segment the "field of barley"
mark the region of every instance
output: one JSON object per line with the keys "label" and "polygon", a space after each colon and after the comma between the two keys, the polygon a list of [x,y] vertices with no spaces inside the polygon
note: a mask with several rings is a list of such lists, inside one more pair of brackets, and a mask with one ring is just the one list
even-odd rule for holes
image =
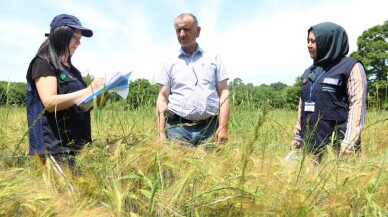
{"label": "field of barley", "polygon": [[175,144],[156,143],[154,108],[146,107],[133,111],[125,110],[120,107],[108,104],[102,109],[95,109],[92,113],[93,144],[86,147],[76,160],[81,169],[81,174],[74,176],[67,172],[62,177],[57,175],[49,163],[43,164],[35,158],[28,156],[28,135],[25,108],[8,106],[0,108],[0,216],[202,216],[388,216],[388,112],[368,111],[362,137],[363,141],[362,154],[351,156],[339,156],[329,148],[322,163],[317,168],[309,156],[304,155],[296,161],[283,161],[288,152],[297,112],[267,108],[236,107],[232,108],[229,128],[229,142],[218,147],[211,143],[194,149],[181,147]]}

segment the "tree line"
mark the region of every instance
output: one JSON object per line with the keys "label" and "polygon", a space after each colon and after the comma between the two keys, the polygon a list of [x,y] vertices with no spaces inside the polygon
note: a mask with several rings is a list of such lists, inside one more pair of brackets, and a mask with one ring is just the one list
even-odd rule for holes
{"label": "tree line", "polygon": [[[374,108],[380,110],[388,110],[388,21],[385,21],[383,25],[377,25],[365,31],[358,38],[357,43],[358,49],[350,54],[350,56],[360,60],[364,64],[366,72],[368,85],[368,91],[367,104],[368,108]],[[245,84],[239,77],[229,82],[230,90],[230,99],[233,106],[246,106],[259,107],[264,104],[268,105],[274,108],[289,109],[297,109],[301,80],[298,76],[293,85],[288,85],[284,83],[278,82],[268,85],[264,84],[257,86],[250,83]],[[130,90],[127,98],[123,100],[116,94],[109,94],[107,98],[108,102],[120,105],[127,109],[137,109],[146,106],[154,106],[158,93],[158,84],[151,84],[147,79],[137,79],[129,83]],[[0,81],[0,106],[8,105],[17,106],[25,106],[26,100],[26,82],[12,82]],[[84,77],[86,83],[90,84],[92,78],[88,75]]]}

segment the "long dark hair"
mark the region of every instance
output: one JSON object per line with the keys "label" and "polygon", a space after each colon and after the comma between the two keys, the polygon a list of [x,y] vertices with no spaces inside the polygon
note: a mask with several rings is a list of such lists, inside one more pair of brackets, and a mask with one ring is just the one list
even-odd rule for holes
{"label": "long dark hair", "polygon": [[71,40],[75,32],[74,28],[66,26],[60,26],[51,31],[49,35],[42,44],[38,50],[37,54],[42,56],[53,64],[56,69],[63,70],[61,63],[60,56],[61,56],[67,53],[69,54],[67,61],[72,67],[69,45]]}

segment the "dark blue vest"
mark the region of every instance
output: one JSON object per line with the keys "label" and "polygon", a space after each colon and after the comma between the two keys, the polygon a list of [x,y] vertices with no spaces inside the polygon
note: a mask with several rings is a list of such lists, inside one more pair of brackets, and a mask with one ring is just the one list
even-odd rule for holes
{"label": "dark blue vest", "polygon": [[[26,84],[27,94],[26,104],[27,110],[27,116],[29,131],[29,140],[30,148],[29,153],[30,155],[39,154],[53,154],[74,153],[79,151],[87,143],[92,142],[91,137],[90,112],[82,112],[78,106],[73,106],[67,109],[50,113],[44,110],[44,108],[37,91],[34,81],[31,79],[32,67],[37,58],[43,58],[37,55],[30,63],[27,74],[27,86]],[[57,78],[57,94],[64,94],[74,92],[84,88],[87,86],[84,82],[78,70],[74,68],[77,73],[73,73],[69,70],[56,70],[54,66],[49,62],[47,62],[52,70],[55,71]]]}
{"label": "dark blue vest", "polygon": [[[343,57],[340,61],[329,66],[323,73],[316,82],[310,98],[310,87],[313,83],[310,82],[308,76],[311,71],[313,66],[309,67],[303,74],[301,78],[302,80],[301,91],[302,109],[301,120],[302,126],[301,135],[304,142],[309,144],[309,151],[316,152],[323,148],[330,142],[330,138],[334,131],[336,136],[335,138],[337,141],[342,140],[346,131],[346,127],[349,110],[349,106],[347,90],[347,81],[354,65],[359,61],[349,57]],[[315,102],[315,111],[311,112],[305,111],[305,103],[310,100]]]}

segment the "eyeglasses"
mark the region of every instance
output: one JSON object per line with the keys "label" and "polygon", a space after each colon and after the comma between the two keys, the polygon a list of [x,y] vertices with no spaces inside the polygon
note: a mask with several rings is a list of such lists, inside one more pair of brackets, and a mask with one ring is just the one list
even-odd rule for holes
{"label": "eyeglasses", "polygon": [[198,78],[195,71],[194,67],[192,65],[192,70],[196,78],[196,81],[195,86],[197,86],[198,82]]}

